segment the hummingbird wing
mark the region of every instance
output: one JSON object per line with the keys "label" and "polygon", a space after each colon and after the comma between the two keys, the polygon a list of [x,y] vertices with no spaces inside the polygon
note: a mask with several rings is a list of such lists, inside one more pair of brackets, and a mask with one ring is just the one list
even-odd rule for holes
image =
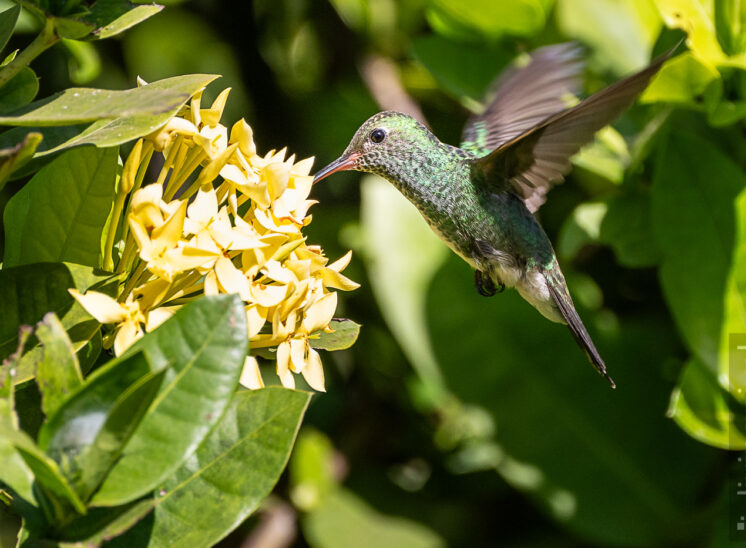
{"label": "hummingbird wing", "polygon": [[531,53],[531,60],[526,66],[509,68],[493,81],[484,98],[485,110],[480,114],[471,116],[463,130],[461,147],[479,156],[485,155],[554,114],[567,108],[567,99],[580,93],[584,67],[581,48],[574,42],[540,48]]}
{"label": "hummingbird wing", "polygon": [[483,174],[487,185],[495,186],[497,190],[504,190],[506,180],[508,189],[523,198],[529,210],[534,213],[544,202],[546,194],[553,184],[560,182],[571,169],[570,157],[591,140],[596,132],[614,120],[633,103],[636,96],[646,88],[651,78],[676,49],[675,47],[643,70],[611,85],[587,98],[575,106],[553,115],[501,145],[487,156],[475,160],[475,165]]}

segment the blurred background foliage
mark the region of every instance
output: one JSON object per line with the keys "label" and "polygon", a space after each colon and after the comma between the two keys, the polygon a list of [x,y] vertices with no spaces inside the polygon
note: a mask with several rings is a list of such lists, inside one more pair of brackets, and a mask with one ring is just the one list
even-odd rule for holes
{"label": "blurred background foliage", "polygon": [[[728,334],[746,331],[746,199],[743,168],[746,151],[746,4],[733,0],[256,0],[252,2],[166,1],[166,9],[118,38],[97,44],[65,40],[34,61],[42,97],[71,85],[130,88],[138,75],[147,81],[194,72],[223,74],[215,88],[233,87],[224,121],[247,117],[261,151],[286,146],[301,157],[315,155],[318,168],[337,157],[361,122],[393,100],[420,110],[441,140],[456,144],[465,118],[494,76],[518,55],[545,44],[575,39],[587,48],[587,94],[645,65],[689,32],[689,38],[629,113],[578,154],[566,183],[553,190],[539,217],[556,247],[575,300],[619,388],[613,392],[596,376],[564,327],[549,323],[512,291],[487,300],[474,291],[470,269],[435,238],[413,208],[388,184],[372,176],[342,173],[315,188],[314,221],[307,234],[334,258],[351,246],[357,253],[347,273],[363,287],[344,298],[339,313],[364,324],[358,344],[326,358],[328,392],[313,398],[288,471],[264,509],[223,542],[224,547],[275,540],[279,545],[340,546],[721,546],[728,540],[727,477],[735,466],[735,450],[746,450],[746,369],[728,367]],[[23,17],[9,47],[22,47],[32,35],[32,20]]]}

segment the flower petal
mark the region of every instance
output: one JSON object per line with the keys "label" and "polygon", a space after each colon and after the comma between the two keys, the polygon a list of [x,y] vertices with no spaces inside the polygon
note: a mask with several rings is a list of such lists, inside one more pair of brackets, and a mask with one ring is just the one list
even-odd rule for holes
{"label": "flower petal", "polygon": [[325,380],[323,368],[320,356],[318,352],[312,348],[310,348],[308,354],[308,358],[306,366],[302,371],[302,375],[309,386],[313,389],[320,392],[325,392]]}
{"label": "flower petal", "polygon": [[302,326],[305,332],[310,334],[325,328],[330,322],[333,316],[337,306],[337,292],[332,292],[323,296],[313,303],[305,312]]}
{"label": "flower petal", "polygon": [[239,381],[241,385],[249,389],[259,389],[264,387],[264,386],[257,360],[254,356],[247,356],[245,360]]}
{"label": "flower petal", "polygon": [[108,295],[94,291],[89,291],[85,294],[82,294],[78,291],[74,289],[68,289],[68,291],[83,307],[86,311],[102,324],[117,323],[124,321],[127,317],[127,309],[114,299]]}
{"label": "flower petal", "polygon": [[292,373],[289,368],[290,348],[288,341],[284,341],[277,346],[277,359],[276,372],[283,386],[287,388],[294,389],[295,387],[295,382]]}

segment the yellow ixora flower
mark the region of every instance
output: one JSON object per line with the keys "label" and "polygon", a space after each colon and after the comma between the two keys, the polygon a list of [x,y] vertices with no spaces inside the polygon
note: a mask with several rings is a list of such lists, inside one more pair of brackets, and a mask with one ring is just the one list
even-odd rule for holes
{"label": "yellow ixora flower", "polygon": [[[269,349],[276,358],[276,372],[283,386],[295,387],[295,374],[301,374],[311,389],[325,391],[324,373],[319,353],[311,345],[318,332],[328,331],[338,303],[336,290],[350,291],[359,286],[341,273],[350,262],[351,253],[330,264],[319,246],[308,245],[302,231],[312,220],[307,210],[316,202],[308,198],[312,185],[312,158],[297,161],[284,150],[258,155],[252,128],[242,119],[228,129],[219,122],[230,90],[226,88],[209,107],[203,108],[201,90],[165,126],[136,143],[126,161],[116,203],[126,208],[121,229],[113,222],[107,240],[107,264],[114,264],[113,244],[120,235],[122,252],[115,269],[127,277],[117,299],[93,292],[84,295],[72,290],[73,295],[100,323],[115,324],[108,338],[118,355],[138,338],[169,317],[181,305],[204,294],[237,293],[245,303],[251,349]],[[264,386],[257,357],[249,354],[245,360],[241,383],[250,389]],[[147,168],[154,154],[162,154],[162,166],[156,178],[149,181]]]}

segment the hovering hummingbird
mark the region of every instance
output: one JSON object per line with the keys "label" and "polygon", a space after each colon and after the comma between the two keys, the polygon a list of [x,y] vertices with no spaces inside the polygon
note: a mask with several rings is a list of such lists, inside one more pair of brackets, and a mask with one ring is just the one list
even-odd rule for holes
{"label": "hovering hummingbird", "polygon": [[491,296],[512,286],[548,320],[568,324],[570,331],[595,368],[615,387],[603,361],[575,308],[551,242],[534,216],[552,185],[561,182],[571,168],[570,157],[593,138],[594,133],[614,120],[633,102],[671,53],[663,56],[641,71],[617,82],[568,109],[566,99],[579,94],[584,68],[579,47],[570,43],[536,49],[527,65],[508,69],[492,83],[486,96],[484,111],[468,119],[459,148],[440,142],[424,125],[407,115],[387,110],[371,117],[358,129],[342,156],[315,174],[314,183],[337,171],[354,170],[378,174],[390,182],[417,207],[430,226],[445,243],[475,270],[475,286],[480,295]]}

